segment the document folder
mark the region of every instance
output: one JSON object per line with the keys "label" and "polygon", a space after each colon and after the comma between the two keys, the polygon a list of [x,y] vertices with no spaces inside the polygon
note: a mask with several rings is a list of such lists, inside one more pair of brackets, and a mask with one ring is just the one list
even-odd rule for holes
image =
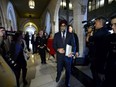
{"label": "document folder", "polygon": [[71,52],[72,54],[72,46],[67,44],[66,47],[65,57],[66,56],[68,56]]}

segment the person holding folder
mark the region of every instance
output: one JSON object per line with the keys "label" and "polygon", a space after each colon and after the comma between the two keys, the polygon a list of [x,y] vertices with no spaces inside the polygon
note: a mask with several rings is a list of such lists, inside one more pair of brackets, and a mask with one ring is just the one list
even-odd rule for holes
{"label": "person holding folder", "polygon": [[[71,68],[72,56],[75,52],[76,48],[75,42],[73,34],[68,32],[67,29],[67,21],[65,20],[61,20],[60,23],[60,31],[54,35],[53,46],[56,52],[57,62],[57,74],[56,81],[57,83],[60,79],[61,73],[63,69],[64,66],[65,70],[65,75],[66,73],[65,77],[66,75],[65,79],[65,83],[66,87],[70,87],[70,80]],[[66,54],[67,52],[66,47],[68,44],[69,48],[73,51],[69,53],[68,54],[67,56]]]}

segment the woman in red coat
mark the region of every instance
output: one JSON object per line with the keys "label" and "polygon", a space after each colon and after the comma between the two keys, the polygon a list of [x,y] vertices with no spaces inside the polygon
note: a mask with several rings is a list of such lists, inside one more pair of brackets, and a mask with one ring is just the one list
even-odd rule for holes
{"label": "woman in red coat", "polygon": [[53,36],[51,32],[50,35],[47,41],[47,48],[49,52],[49,56],[48,61],[50,59],[50,55],[54,58],[55,58],[55,54],[56,54],[54,49],[53,46]]}

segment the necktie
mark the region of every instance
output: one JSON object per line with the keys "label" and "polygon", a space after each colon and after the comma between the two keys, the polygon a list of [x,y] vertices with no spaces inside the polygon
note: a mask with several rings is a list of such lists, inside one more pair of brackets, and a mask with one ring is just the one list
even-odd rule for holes
{"label": "necktie", "polygon": [[62,39],[63,41],[63,45],[65,42],[65,31],[63,31],[63,35]]}

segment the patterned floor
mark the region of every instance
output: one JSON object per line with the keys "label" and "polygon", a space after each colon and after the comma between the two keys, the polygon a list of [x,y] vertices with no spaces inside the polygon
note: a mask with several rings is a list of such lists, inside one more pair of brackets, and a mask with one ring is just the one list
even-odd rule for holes
{"label": "patterned floor", "polygon": [[[63,70],[62,75],[60,80],[57,84],[55,81],[56,73],[56,64],[55,60],[51,57],[49,61],[47,58],[47,64],[41,64],[40,58],[38,54],[33,54],[35,55],[31,55],[31,57],[28,61],[28,69],[27,78],[28,84],[27,86],[23,86],[22,81],[23,80],[20,80],[21,86],[19,87],[65,87],[64,84],[65,80],[64,79],[65,77],[64,72]],[[76,66],[73,71],[71,77],[70,81],[71,87],[91,87],[92,78],[91,73],[89,67],[90,66]]]}

